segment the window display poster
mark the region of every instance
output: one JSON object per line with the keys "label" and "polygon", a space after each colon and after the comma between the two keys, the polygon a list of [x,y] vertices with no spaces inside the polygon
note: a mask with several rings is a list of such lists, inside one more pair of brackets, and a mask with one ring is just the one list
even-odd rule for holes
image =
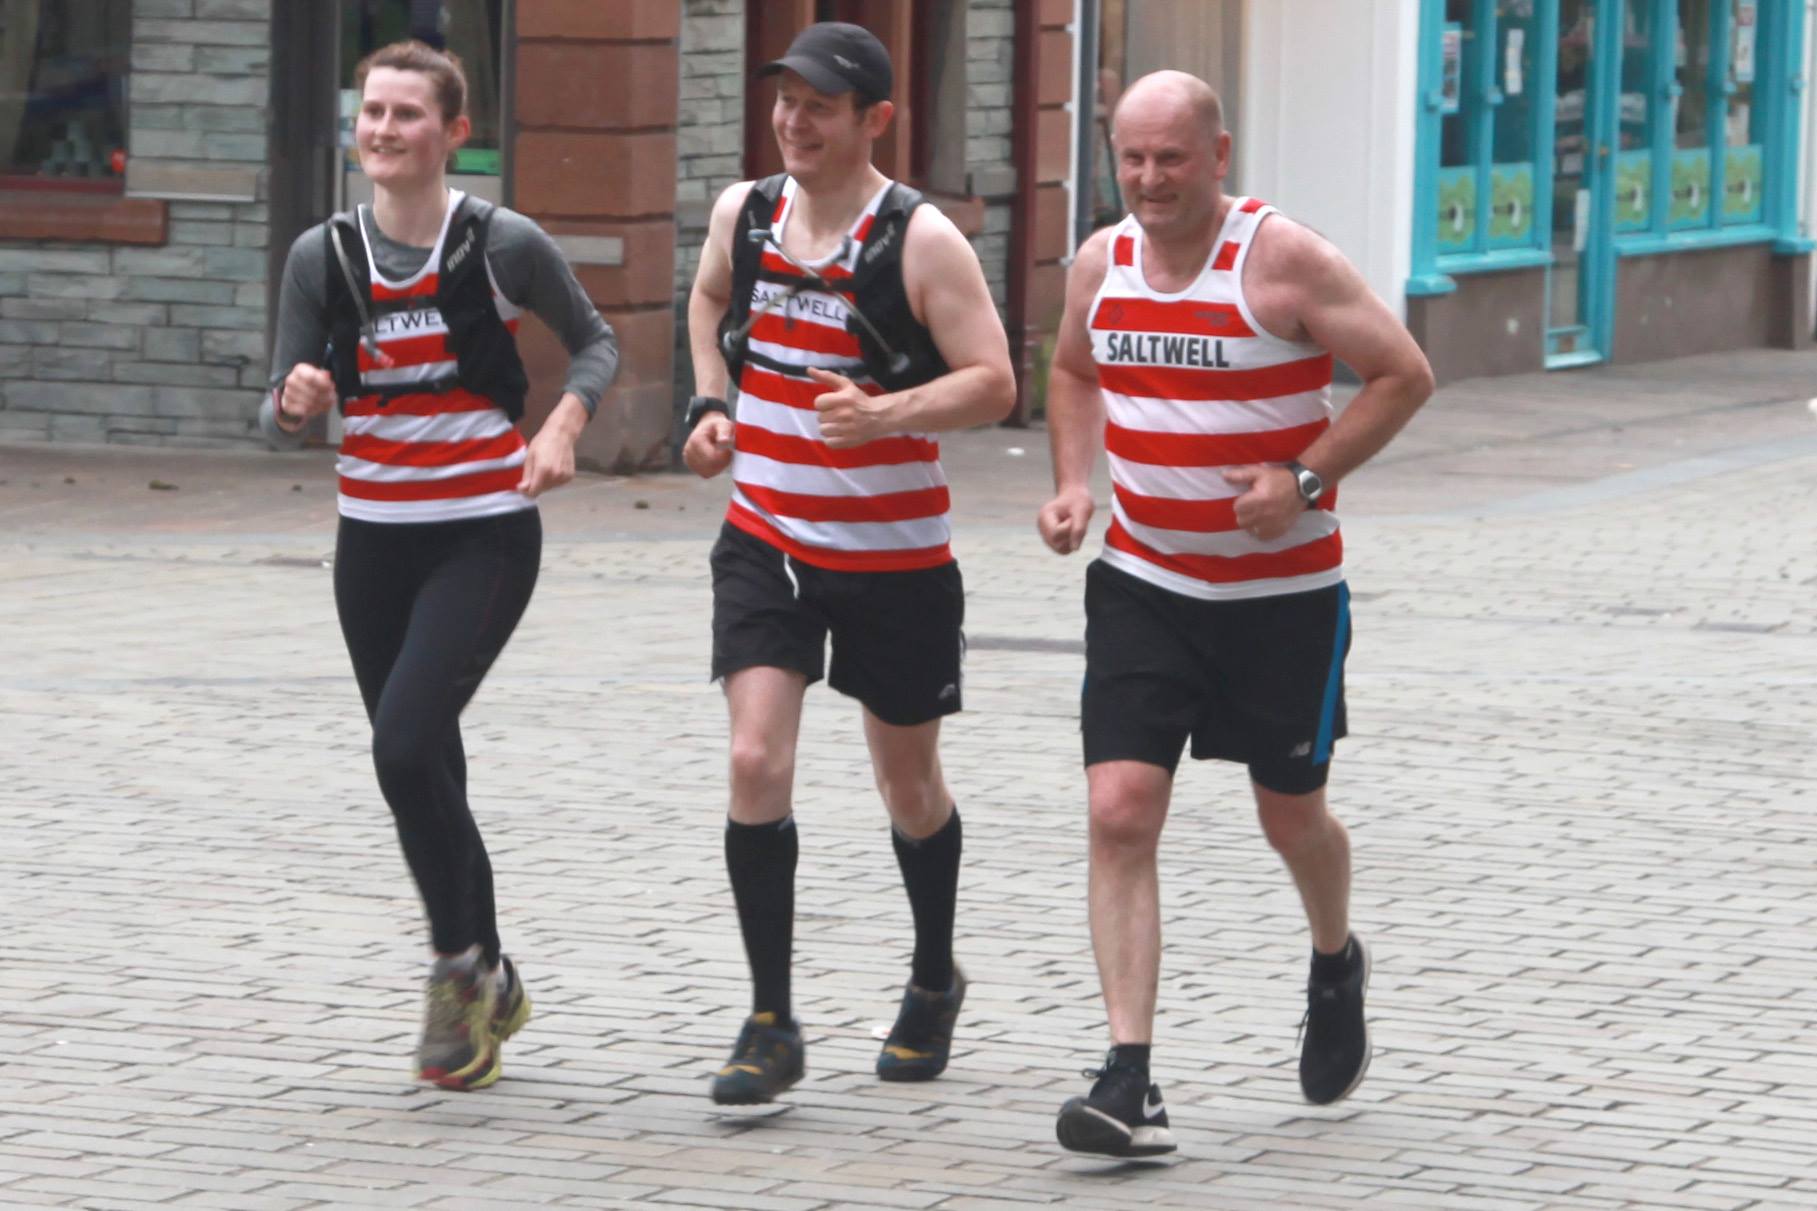
{"label": "window display poster", "polygon": [[1753,82],[1755,77],[1755,63],[1756,3],[1752,0],[1737,0],[1735,11],[1735,27],[1733,33],[1733,75],[1735,84],[1748,84]]}
{"label": "window display poster", "polygon": [[1440,114],[1456,114],[1460,111],[1463,40],[1462,26],[1458,23],[1445,23],[1441,37]]}

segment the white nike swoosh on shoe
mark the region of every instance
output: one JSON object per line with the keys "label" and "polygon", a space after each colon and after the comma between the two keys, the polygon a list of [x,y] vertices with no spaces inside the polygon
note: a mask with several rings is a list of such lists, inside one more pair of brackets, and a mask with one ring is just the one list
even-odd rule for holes
{"label": "white nike swoosh on shoe", "polygon": [[1149,1100],[1153,1095],[1152,1089],[1150,1094],[1145,1096],[1143,1107],[1144,1118],[1152,1119],[1164,1111],[1164,1107],[1160,1099]]}
{"label": "white nike swoosh on shoe", "polygon": [[1079,1108],[1085,1113],[1093,1116],[1128,1136],[1133,1134],[1131,1127],[1109,1114],[1089,1105],[1083,1105]]}

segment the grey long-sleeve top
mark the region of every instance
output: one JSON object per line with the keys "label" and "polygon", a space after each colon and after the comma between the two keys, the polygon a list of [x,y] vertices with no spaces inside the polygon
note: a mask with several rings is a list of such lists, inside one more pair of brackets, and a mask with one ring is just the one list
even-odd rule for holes
{"label": "grey long-sleeve top", "polygon": [[[571,356],[565,390],[579,396],[591,417],[617,372],[619,357],[616,337],[586,295],[553,240],[532,219],[500,206],[490,221],[486,256],[498,290],[515,305],[531,310],[553,330]],[[329,338],[327,275],[331,270],[323,223],[302,232],[289,251],[281,286],[270,382],[274,389],[298,363],[320,364]],[[366,231],[379,272],[391,280],[408,279],[422,267],[432,250],[399,243],[384,235],[363,206]],[[281,447],[295,447],[302,438],[277,427],[272,393],[268,391],[260,407],[259,426],[269,441]]]}

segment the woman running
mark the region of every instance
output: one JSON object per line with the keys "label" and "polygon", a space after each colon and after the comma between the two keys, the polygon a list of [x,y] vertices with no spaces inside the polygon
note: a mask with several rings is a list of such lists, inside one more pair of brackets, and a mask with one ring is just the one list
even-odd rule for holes
{"label": "woman running", "polygon": [[[490,861],[468,804],[459,715],[506,643],[531,597],[539,566],[542,533],[535,497],[573,478],[575,440],[617,371],[617,343],[550,239],[531,219],[448,188],[444,166],[470,133],[460,60],[419,42],[399,42],[375,51],[355,71],[362,98],[355,133],[361,165],[374,185],[374,201],[303,232],[289,251],[281,292],[270,393],[261,407],[261,425],[272,439],[292,444],[308,419],[339,405],[343,416],[334,589],[338,615],[373,732],[373,764],[427,914],[434,953],[417,1068],[420,1078],[451,1089],[484,1088],[501,1075],[500,1044],[526,1022],[531,1006],[511,961],[500,953]],[[529,385],[513,339],[521,307],[534,312],[559,335],[572,358],[564,395],[528,445],[516,429]]]}

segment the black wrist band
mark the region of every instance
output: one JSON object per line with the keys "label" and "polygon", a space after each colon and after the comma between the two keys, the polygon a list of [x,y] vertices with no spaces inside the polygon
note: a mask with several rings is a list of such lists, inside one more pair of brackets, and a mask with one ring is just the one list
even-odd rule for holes
{"label": "black wrist band", "polygon": [[691,432],[708,413],[716,413],[730,417],[730,408],[724,399],[715,396],[695,395],[688,402],[684,423],[687,430]]}

